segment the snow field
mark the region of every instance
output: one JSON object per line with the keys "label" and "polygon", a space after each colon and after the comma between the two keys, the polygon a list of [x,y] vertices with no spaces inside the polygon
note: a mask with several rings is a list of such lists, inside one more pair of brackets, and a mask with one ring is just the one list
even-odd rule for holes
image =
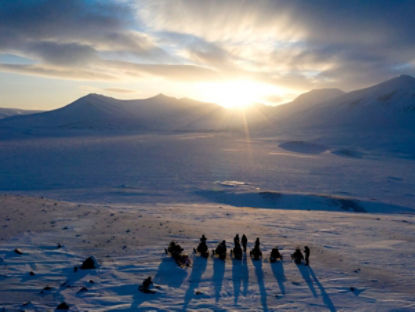
{"label": "snow field", "polygon": [[[410,311],[414,309],[415,269],[413,258],[415,217],[409,214],[382,214],[311,211],[291,211],[225,206],[210,204],[169,204],[101,205],[70,203],[31,197],[2,195],[0,250],[0,307],[12,310],[24,309],[34,311],[52,310],[62,301],[68,302],[72,311],[124,311],[145,310],[157,311],[204,310],[325,311],[387,311],[398,309]],[[182,270],[163,251],[171,239],[179,242],[189,254],[203,232],[211,249],[224,238],[231,248],[234,234],[247,234],[250,248],[258,235],[264,255],[263,261],[205,259],[192,256],[193,266]],[[311,246],[311,267],[297,266],[288,259],[295,246]],[[152,276],[159,289],[155,295],[143,294],[136,289],[146,276]],[[100,264],[99,269],[73,272],[73,266],[79,266],[88,255],[94,255]],[[284,256],[283,263],[270,264],[266,258],[276,244]],[[22,251],[22,255],[14,254],[15,247]],[[50,290],[41,292],[46,285]],[[88,291],[79,291],[85,286]],[[63,248],[56,248],[59,242]]]}

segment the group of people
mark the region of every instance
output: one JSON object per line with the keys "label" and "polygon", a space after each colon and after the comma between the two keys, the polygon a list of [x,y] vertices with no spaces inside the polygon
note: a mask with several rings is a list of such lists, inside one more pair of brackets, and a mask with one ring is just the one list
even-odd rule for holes
{"label": "group of people", "polygon": [[[234,246],[230,251],[230,257],[240,261],[243,257],[243,253],[247,251],[248,240],[245,234],[243,234],[241,240],[238,233],[234,238]],[[173,257],[178,265],[183,266],[190,266],[190,260],[187,255],[182,254],[183,250],[180,245],[172,241],[166,251],[168,253]],[[309,265],[310,250],[308,246],[304,246],[304,255],[298,247],[293,254],[291,254],[291,258],[296,264],[300,264],[305,260],[305,265]],[[197,248],[192,249],[194,253],[206,258],[209,258],[209,249],[207,245],[207,239],[205,235],[202,235]],[[227,250],[226,241],[223,239],[211,253],[213,257],[216,256],[220,259],[224,260],[227,255]],[[262,253],[260,245],[260,239],[257,237],[254,244],[254,248],[250,252],[251,259],[258,260],[262,259]],[[283,257],[278,248],[279,247],[274,247],[271,251],[269,258],[270,262],[282,261]]]}
{"label": "group of people", "polygon": [[[167,249],[165,249],[165,254],[170,254],[177,264],[182,267],[187,267],[191,264],[189,256],[183,253],[183,248],[178,243],[171,241]],[[230,257],[241,261],[243,257],[243,253],[246,253],[247,249],[248,240],[245,234],[243,234],[241,240],[238,233],[234,238],[234,248],[231,249],[230,253]],[[305,260],[305,265],[309,266],[310,249],[307,245],[304,248],[304,255],[299,247],[291,255],[291,259],[298,265],[302,264]],[[207,238],[203,234],[197,247],[198,248],[193,249],[194,253],[206,258],[209,258],[209,249],[207,245]],[[217,256],[219,259],[226,260],[227,250],[226,241],[222,240],[212,252],[212,257]],[[257,237],[254,244],[254,248],[250,251],[250,255],[253,260],[258,260],[262,259],[262,252],[260,246],[260,239]],[[156,293],[152,290],[150,288],[153,283],[151,277],[147,277],[139,287],[139,290],[145,293]],[[278,247],[274,247],[271,251],[269,259],[271,263],[283,260],[283,257],[279,251]]]}
{"label": "group of people", "polygon": [[300,248],[296,248],[295,252],[292,254],[291,255],[292,261],[293,259],[296,264],[301,264],[304,259],[305,261],[305,265],[309,265],[310,250],[308,246],[305,246],[304,249],[304,256],[302,253]]}
{"label": "group of people", "polygon": [[171,241],[168,247],[165,251],[166,254],[170,254],[177,264],[178,265],[182,267],[186,267],[190,266],[190,259],[188,255],[182,253],[183,249],[180,245],[173,241]]}

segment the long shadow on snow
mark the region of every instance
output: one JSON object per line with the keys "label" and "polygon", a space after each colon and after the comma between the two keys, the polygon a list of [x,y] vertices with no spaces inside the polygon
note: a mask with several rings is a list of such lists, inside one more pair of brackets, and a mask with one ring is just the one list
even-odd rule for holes
{"label": "long shadow on snow", "polygon": [[137,290],[135,290],[133,297],[133,301],[130,307],[124,310],[116,310],[119,311],[138,311],[138,308],[139,310],[141,304],[146,301],[156,300],[160,300],[161,296],[161,293],[150,294],[146,294],[141,292]]}
{"label": "long shadow on snow", "polygon": [[307,284],[314,297],[318,297],[310,275],[310,273],[307,266],[300,264],[301,265],[297,265],[297,267],[302,276],[304,280]]}
{"label": "long shadow on snow", "polygon": [[323,301],[331,312],[335,312],[336,310],[335,306],[334,305],[329,296],[325,290],[325,289],[316,276],[314,272],[311,267],[308,266],[307,269],[318,287],[320,291]]}
{"label": "long shadow on snow", "polygon": [[300,265],[296,265],[299,270],[305,281],[308,285],[312,293],[313,293],[314,297],[318,297],[314,287],[313,283],[313,279],[314,281],[318,287],[320,291],[324,303],[331,312],[335,312],[336,310],[333,303],[322,285],[311,268],[310,266]]}
{"label": "long shadow on snow", "polygon": [[157,272],[154,278],[154,281],[159,284],[163,284],[170,287],[179,288],[182,284],[188,273],[185,269],[180,268],[176,263],[173,258],[164,257],[160,264]]}
{"label": "long shadow on snow", "polygon": [[196,256],[193,265],[192,271],[189,278],[189,286],[186,292],[184,300],[183,309],[184,310],[186,310],[189,303],[193,297],[194,295],[194,291],[198,286],[200,282],[202,276],[206,269],[207,263],[207,259],[205,258]]}
{"label": "long shadow on snow", "polygon": [[246,254],[245,254],[242,260],[238,260],[234,259],[232,261],[232,276],[234,292],[234,304],[237,305],[239,296],[241,291],[241,286],[243,286],[243,295],[246,296],[248,288],[249,277]]}
{"label": "long shadow on snow", "polygon": [[215,289],[215,301],[218,302],[219,300],[225,271],[225,261],[220,259],[214,258],[213,261],[213,274],[212,281],[214,285]]}
{"label": "long shadow on snow", "polygon": [[261,303],[263,310],[264,311],[268,311],[267,300],[267,295],[265,286],[263,273],[262,266],[262,260],[252,260],[252,262],[255,268],[255,272],[257,279],[260,293]]}
{"label": "long shadow on snow", "polygon": [[282,295],[286,295],[284,283],[286,280],[285,274],[284,273],[284,269],[282,263],[282,261],[278,261],[274,263],[270,263],[271,268],[275,277],[277,281]]}

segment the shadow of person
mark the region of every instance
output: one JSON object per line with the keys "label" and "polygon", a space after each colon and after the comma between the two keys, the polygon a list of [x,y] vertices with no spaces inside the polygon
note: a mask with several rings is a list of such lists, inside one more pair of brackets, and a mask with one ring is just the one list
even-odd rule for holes
{"label": "shadow of person", "polygon": [[247,296],[249,285],[249,278],[248,261],[246,253],[244,253],[244,254],[241,266],[241,276],[243,289],[242,292],[243,296]]}
{"label": "shadow of person", "polygon": [[284,270],[283,266],[282,261],[276,261],[278,262],[270,263],[270,265],[272,270],[275,277],[277,281],[282,295],[285,295],[285,288],[284,283],[286,280],[285,273],[284,275]]}
{"label": "shadow of person", "polygon": [[234,292],[234,304],[236,305],[238,304],[238,300],[241,290],[241,286],[243,282],[244,285],[244,289],[246,286],[246,290],[244,290],[244,296],[246,296],[248,280],[248,270],[246,262],[246,258],[245,257],[245,261],[232,259],[232,265],[233,263],[232,272],[232,277]]}
{"label": "shadow of person", "polygon": [[137,290],[135,290],[135,292],[132,299],[133,299],[133,302],[132,302],[130,307],[124,310],[122,309],[116,311],[138,311],[138,308],[139,310],[141,304],[146,301],[157,300],[159,300],[161,296],[161,294],[160,293],[150,294],[146,294],[141,292]]}
{"label": "shadow of person", "polygon": [[225,261],[220,259],[214,258],[213,261],[213,272],[212,281],[214,285],[215,291],[215,301],[218,302],[219,300],[225,271]]}
{"label": "shadow of person", "polygon": [[185,311],[186,310],[189,303],[193,297],[194,295],[194,291],[198,286],[200,282],[202,276],[206,269],[207,263],[207,259],[205,258],[196,256],[194,259],[192,271],[189,278],[189,286],[187,290],[185,295],[183,307],[183,311]]}
{"label": "shadow of person", "polygon": [[261,300],[261,304],[263,309],[263,311],[268,311],[267,302],[267,295],[265,286],[263,273],[262,266],[262,260],[252,260],[252,262],[255,268],[255,273],[256,275],[259,288]]}
{"label": "shadow of person", "polygon": [[170,287],[179,288],[188,274],[186,270],[179,267],[173,258],[169,258],[165,257],[162,261],[159,266],[158,270],[154,278],[154,282],[158,284],[166,285]]}
{"label": "shadow of person", "polygon": [[336,310],[335,306],[334,305],[329,296],[325,290],[325,289],[316,276],[314,272],[311,267],[308,266],[307,269],[315,282],[319,289],[324,302],[327,307],[331,312],[335,312]]}
{"label": "shadow of person", "polygon": [[309,267],[301,264],[300,263],[297,267],[301,274],[304,280],[307,284],[314,297],[317,297],[317,294],[312,281],[310,275]]}

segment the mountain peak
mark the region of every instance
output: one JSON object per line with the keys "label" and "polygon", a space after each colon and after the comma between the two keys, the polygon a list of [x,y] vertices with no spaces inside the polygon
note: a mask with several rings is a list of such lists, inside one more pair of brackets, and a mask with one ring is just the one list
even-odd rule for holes
{"label": "mountain peak", "polygon": [[151,99],[164,100],[173,99],[175,98],[166,95],[162,93],[160,93],[150,98]]}

